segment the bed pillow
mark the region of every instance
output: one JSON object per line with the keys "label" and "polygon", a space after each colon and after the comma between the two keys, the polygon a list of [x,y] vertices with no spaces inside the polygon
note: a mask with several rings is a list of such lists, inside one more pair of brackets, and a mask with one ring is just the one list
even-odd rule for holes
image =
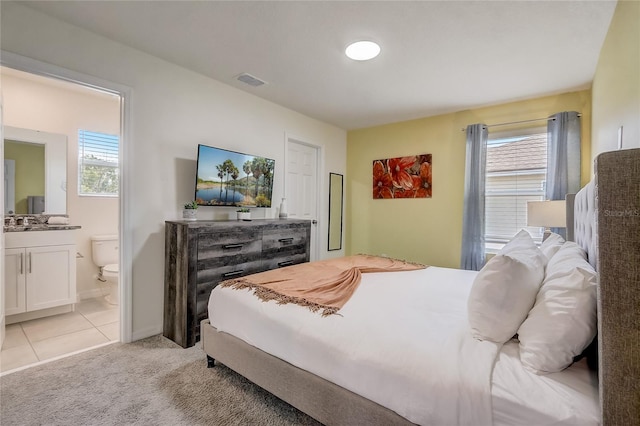
{"label": "bed pillow", "polygon": [[527,318],[518,330],[521,361],[526,369],[537,374],[544,374],[561,371],[572,363],[575,356],[581,354],[594,338],[597,330],[596,309],[597,273],[587,261],[585,251],[573,242],[565,242],[548,263],[543,284],[537,296],[536,301]]}
{"label": "bed pillow", "polygon": [[554,254],[556,254],[561,247],[565,242],[564,238],[558,234],[552,233],[540,244],[540,249],[543,253],[547,259],[547,261],[551,260]]}
{"label": "bed pillow", "polygon": [[484,266],[475,279],[471,289],[468,301],[468,316],[472,334],[477,339],[503,343],[507,341],[513,337],[531,309],[544,276],[545,258],[526,231],[522,231]]}
{"label": "bed pillow", "polygon": [[522,229],[506,244],[503,247],[497,254],[507,254],[511,252],[522,250],[531,250],[535,248],[535,244],[531,236],[526,230]]}

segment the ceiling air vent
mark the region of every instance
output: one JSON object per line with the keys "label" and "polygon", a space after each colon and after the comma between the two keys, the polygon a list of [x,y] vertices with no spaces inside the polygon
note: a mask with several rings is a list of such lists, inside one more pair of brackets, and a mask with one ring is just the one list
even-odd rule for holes
{"label": "ceiling air vent", "polygon": [[260,86],[265,84],[265,82],[247,73],[243,73],[238,76],[237,79],[238,80],[247,84],[255,87]]}

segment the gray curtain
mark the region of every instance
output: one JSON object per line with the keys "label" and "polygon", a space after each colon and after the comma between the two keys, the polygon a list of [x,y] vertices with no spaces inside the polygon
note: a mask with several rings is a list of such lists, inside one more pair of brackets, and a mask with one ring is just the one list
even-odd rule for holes
{"label": "gray curtain", "polygon": [[[580,188],[581,156],[581,142],[580,119],[576,111],[558,113],[551,116],[548,125],[547,179],[545,199],[550,200],[564,200],[567,193],[576,193]],[[556,229],[551,230],[565,236],[565,229]]]}
{"label": "gray curtain", "polygon": [[487,126],[483,124],[473,124],[466,127],[466,163],[462,242],[461,269],[472,270],[481,270],[485,260],[485,240],[484,236],[485,228],[485,187],[486,153],[488,134]]}

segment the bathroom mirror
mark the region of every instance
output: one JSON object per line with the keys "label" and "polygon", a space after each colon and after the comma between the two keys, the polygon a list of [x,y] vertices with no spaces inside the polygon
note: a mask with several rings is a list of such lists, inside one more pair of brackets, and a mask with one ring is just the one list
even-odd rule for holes
{"label": "bathroom mirror", "polygon": [[[13,160],[13,165],[5,169],[5,215],[11,210],[18,214],[28,214],[28,196],[32,205],[38,204],[38,197],[44,196],[44,213],[51,214],[67,214],[66,184],[67,176],[67,139],[65,135],[8,126],[4,126],[5,160]],[[26,173],[22,172],[25,168],[21,167],[20,162],[28,162],[29,166]],[[38,164],[37,171],[33,169],[34,164]]]}
{"label": "bathroom mirror", "polygon": [[329,209],[328,232],[328,251],[340,250],[342,247],[342,228],[343,196],[343,175],[340,174],[330,173],[329,186]]}

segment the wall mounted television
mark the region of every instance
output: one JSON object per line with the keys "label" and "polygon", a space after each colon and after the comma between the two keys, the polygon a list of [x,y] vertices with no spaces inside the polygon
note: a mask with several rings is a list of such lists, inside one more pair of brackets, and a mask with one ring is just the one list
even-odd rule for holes
{"label": "wall mounted television", "polygon": [[275,164],[275,160],[241,153],[199,144],[198,148],[197,167],[195,191],[195,200],[198,205],[204,206],[267,207],[271,207]]}

